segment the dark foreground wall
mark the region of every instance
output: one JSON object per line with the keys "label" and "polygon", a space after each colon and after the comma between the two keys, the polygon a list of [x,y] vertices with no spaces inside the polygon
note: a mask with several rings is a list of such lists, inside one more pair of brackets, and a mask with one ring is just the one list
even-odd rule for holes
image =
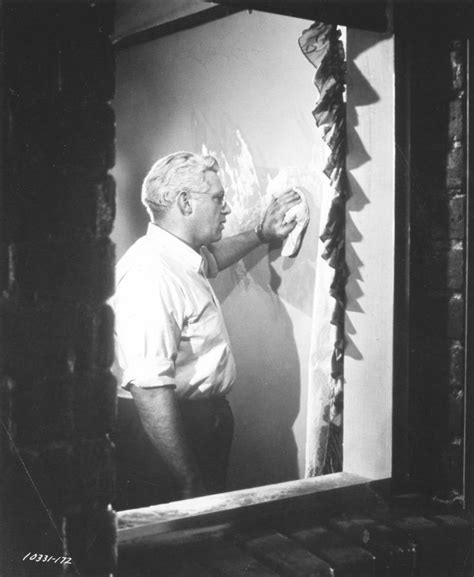
{"label": "dark foreground wall", "polygon": [[411,304],[410,347],[410,406],[408,431],[410,442],[407,456],[411,461],[411,476],[437,498],[450,500],[461,499],[463,494],[464,407],[465,387],[471,385],[464,380],[466,272],[465,216],[466,212],[466,163],[467,87],[466,83],[467,41],[461,37],[426,34],[411,39],[410,75],[411,81],[411,170],[412,178],[411,201],[411,267],[410,282]]}
{"label": "dark foreground wall", "polygon": [[[113,24],[113,4],[80,0],[68,2],[3,2],[4,45],[4,134],[2,214],[2,291],[3,372],[0,384],[2,417],[1,474],[2,539],[1,556],[3,575],[56,574],[62,571],[59,556],[72,557],[72,573],[107,575],[113,571],[115,560],[115,518],[110,505],[114,490],[113,448],[109,436],[115,421],[115,383],[108,370],[112,360],[112,316],[105,302],[113,290],[114,247],[108,237],[114,218],[114,181],[107,173],[114,163],[114,116],[109,104],[114,92],[113,55],[109,38]],[[52,556],[55,560],[35,562],[21,559],[29,552]]]}

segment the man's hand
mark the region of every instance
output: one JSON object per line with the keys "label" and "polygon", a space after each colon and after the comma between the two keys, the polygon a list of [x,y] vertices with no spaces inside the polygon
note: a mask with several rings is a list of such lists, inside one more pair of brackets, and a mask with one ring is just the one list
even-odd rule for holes
{"label": "man's hand", "polygon": [[295,221],[284,223],[284,218],[288,210],[301,201],[300,195],[291,188],[277,198],[273,198],[267,209],[263,218],[261,231],[264,239],[269,242],[286,238],[296,225]]}
{"label": "man's hand", "polygon": [[277,240],[286,238],[296,225],[295,221],[283,224],[284,217],[288,210],[297,204],[301,201],[300,195],[292,188],[277,198],[272,200],[266,211],[261,224],[260,234],[254,229],[248,230],[233,236],[225,238],[218,242],[208,247],[214,256],[219,270],[223,270],[245,256],[252,250],[261,245],[261,242],[271,242]]}

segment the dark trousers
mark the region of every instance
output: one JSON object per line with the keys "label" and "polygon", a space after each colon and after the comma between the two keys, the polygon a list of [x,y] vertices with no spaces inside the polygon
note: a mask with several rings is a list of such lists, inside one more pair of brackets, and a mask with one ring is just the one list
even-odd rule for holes
{"label": "dark trousers", "polygon": [[[117,498],[114,509],[119,510],[135,508],[173,501],[180,498],[176,482],[145,432],[133,399],[118,398],[118,424],[115,439],[117,459]],[[209,494],[225,491],[226,473],[233,432],[234,420],[228,401],[223,397],[214,398],[179,402],[180,411],[182,415],[186,437],[197,463],[205,486]]]}

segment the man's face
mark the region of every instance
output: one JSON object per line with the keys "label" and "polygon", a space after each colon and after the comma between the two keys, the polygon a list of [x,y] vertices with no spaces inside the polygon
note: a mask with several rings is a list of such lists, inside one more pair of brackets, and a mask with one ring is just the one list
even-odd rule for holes
{"label": "man's face", "polygon": [[207,245],[221,239],[226,217],[231,211],[230,207],[227,205],[223,187],[219,177],[214,171],[206,171],[205,178],[209,186],[207,193],[191,193],[193,203],[194,235],[197,246]]}

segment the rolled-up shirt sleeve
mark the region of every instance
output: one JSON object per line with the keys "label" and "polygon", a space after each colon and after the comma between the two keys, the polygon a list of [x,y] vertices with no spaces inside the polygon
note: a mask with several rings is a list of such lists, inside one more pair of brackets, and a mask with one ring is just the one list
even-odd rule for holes
{"label": "rolled-up shirt sleeve", "polygon": [[117,361],[122,371],[121,385],[125,390],[132,384],[145,388],[168,386],[175,386],[175,366],[185,313],[185,304],[183,294],[168,275],[144,270],[125,275],[120,281],[112,303],[115,312],[116,352]]}

